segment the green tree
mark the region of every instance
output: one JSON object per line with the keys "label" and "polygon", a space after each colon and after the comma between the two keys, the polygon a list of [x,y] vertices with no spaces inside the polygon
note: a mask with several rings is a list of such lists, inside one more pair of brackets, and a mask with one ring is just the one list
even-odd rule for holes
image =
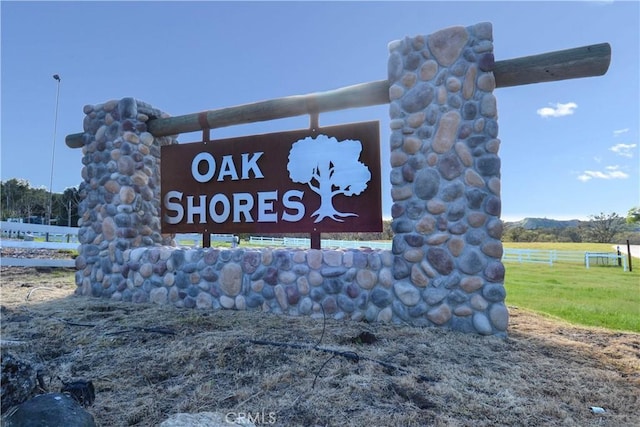
{"label": "green tree", "polygon": [[27,195],[27,191],[29,188],[29,182],[25,180],[13,178],[4,182],[0,183],[0,191],[2,195],[1,200],[2,208],[1,210],[2,220],[6,220],[7,218],[20,217],[22,216],[22,206],[23,198]]}
{"label": "green tree", "polygon": [[627,214],[626,221],[629,224],[635,224],[640,223],[640,206],[637,206],[630,209]]}
{"label": "green tree", "polygon": [[609,214],[601,213],[598,215],[589,215],[590,220],[581,224],[583,240],[591,242],[604,243],[613,243],[615,235],[625,230],[625,219],[614,212]]}
{"label": "green tree", "polygon": [[53,212],[58,225],[77,226],[78,216],[78,204],[80,199],[78,189],[74,187],[66,188],[62,194],[54,194],[54,207]]}

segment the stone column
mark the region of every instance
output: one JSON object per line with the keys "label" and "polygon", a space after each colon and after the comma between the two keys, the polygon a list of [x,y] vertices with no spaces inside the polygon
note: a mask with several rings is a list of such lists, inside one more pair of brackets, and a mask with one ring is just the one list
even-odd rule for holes
{"label": "stone column", "polygon": [[146,123],[149,119],[168,115],[132,98],[125,98],[119,101],[113,100],[102,104],[85,106],[83,159],[82,182],[79,188],[81,200],[79,207],[79,255],[76,260],[76,282],[79,294],[97,296],[110,296],[126,287],[126,269],[123,257],[124,250],[142,246],[166,245],[172,243],[172,237],[160,235],[160,145],[176,143],[174,137],[155,138],[147,130]]}
{"label": "stone column", "polygon": [[424,313],[424,324],[449,327],[453,329],[484,334],[505,335],[508,322],[508,312],[504,303],[505,296],[501,236],[500,165],[496,99],[492,93],[495,88],[495,80],[491,71],[494,63],[491,23],[482,23],[469,27],[452,27],[430,35],[404,39],[390,44],[388,75],[390,85],[391,149],[392,217],[395,288],[420,292],[422,298],[408,309],[410,315]]}

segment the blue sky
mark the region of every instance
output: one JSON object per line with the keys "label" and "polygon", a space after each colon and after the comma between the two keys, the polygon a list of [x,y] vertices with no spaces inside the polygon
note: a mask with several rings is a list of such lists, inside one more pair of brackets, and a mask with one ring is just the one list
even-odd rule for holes
{"label": "blue sky", "polygon": [[[25,178],[35,187],[49,187],[53,151],[53,191],[58,192],[81,183],[81,150],[67,148],[64,136],[82,131],[83,106],[128,97],[140,99],[174,116],[275,98],[317,92],[387,78],[388,43],[406,36],[427,35],[450,26],[492,21],[496,61],[605,42],[612,44],[612,63],[605,76],[496,89],[501,142],[503,220],[516,220],[526,217],[583,218],[602,212],[616,212],[622,215],[639,203],[640,5],[637,1],[509,2],[1,2],[1,179]],[[380,119],[381,135],[383,216],[390,217],[389,150],[389,126],[388,105],[321,114],[320,126]],[[212,139],[306,128],[310,122],[304,117],[213,130]],[[55,107],[57,84],[52,74],[61,75],[57,125],[54,138]],[[181,135],[180,142],[199,141],[200,133]]]}

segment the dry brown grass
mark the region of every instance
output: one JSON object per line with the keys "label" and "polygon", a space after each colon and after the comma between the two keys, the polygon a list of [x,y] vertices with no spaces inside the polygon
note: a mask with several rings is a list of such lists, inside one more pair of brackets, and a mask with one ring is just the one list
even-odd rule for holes
{"label": "dry brown grass", "polygon": [[[152,305],[134,305],[93,298],[75,297],[72,272],[39,273],[32,269],[6,268],[2,270],[2,339],[25,342],[7,350],[45,366],[49,390],[58,390],[61,379],[91,379],[96,387],[96,401],[89,409],[100,426],[155,426],[176,412],[228,412],[273,413],[278,426],[490,426],[501,425],[632,426],[640,420],[640,335],[575,326],[512,307],[508,339],[464,334],[437,329],[328,320],[320,348],[356,352],[360,362],[319,350],[252,344],[256,340],[315,345],[323,333],[323,320],[304,317],[285,317],[254,312],[223,311],[207,312]],[[378,340],[368,345],[357,339],[364,331],[373,334]],[[606,414],[592,415],[590,405],[606,408]],[[160,333],[169,329],[176,334]]]}

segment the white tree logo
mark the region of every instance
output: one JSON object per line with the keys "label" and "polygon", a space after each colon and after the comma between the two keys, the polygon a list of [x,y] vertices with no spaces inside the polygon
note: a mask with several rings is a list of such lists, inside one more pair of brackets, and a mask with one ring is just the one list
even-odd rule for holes
{"label": "white tree logo", "polygon": [[334,208],[332,200],[335,195],[342,194],[349,197],[363,192],[371,178],[371,173],[366,165],[358,160],[363,147],[360,141],[354,140],[337,141],[335,137],[330,137],[321,134],[315,138],[307,137],[294,143],[289,153],[287,168],[291,180],[297,183],[308,184],[309,188],[319,195],[321,199],[320,207],[310,215],[318,217],[313,222],[317,223],[328,217],[339,222],[344,222],[341,218],[351,216],[358,216],[357,214],[339,212]]}

